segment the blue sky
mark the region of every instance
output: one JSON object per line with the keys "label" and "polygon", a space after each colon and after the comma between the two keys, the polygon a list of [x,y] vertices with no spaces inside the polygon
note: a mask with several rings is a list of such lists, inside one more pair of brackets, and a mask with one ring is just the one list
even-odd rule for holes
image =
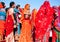
{"label": "blue sky", "polygon": [[[5,2],[7,7],[8,7],[10,2],[13,1],[17,4],[15,5],[20,4],[22,8],[23,8],[26,3],[27,5],[27,3],[31,5],[31,10],[35,8],[38,9],[39,9],[39,8],[43,3],[45,0],[0,0],[1,3],[1,1]],[[49,0],[52,7],[53,6],[59,6],[60,4],[60,0]]]}

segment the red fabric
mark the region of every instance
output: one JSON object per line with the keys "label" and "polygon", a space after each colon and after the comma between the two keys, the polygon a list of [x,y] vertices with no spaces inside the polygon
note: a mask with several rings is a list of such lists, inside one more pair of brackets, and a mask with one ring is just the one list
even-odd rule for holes
{"label": "red fabric", "polygon": [[49,24],[50,26],[53,19],[53,15],[54,11],[50,6],[50,5],[49,1],[45,1],[44,3],[40,8],[36,16],[35,22],[36,32],[35,30],[36,39],[43,39],[43,37],[49,27]]}
{"label": "red fabric", "polygon": [[6,36],[10,34],[13,30],[14,26],[14,23],[11,15],[7,15],[9,16],[7,17],[5,25],[6,29]]}
{"label": "red fabric", "polygon": [[56,32],[53,30],[52,33],[52,42],[56,42],[57,36]]}
{"label": "red fabric", "polygon": [[[56,42],[57,36],[56,32],[53,30],[52,31],[52,42]],[[49,42],[50,32],[49,30],[46,34],[46,42]]]}
{"label": "red fabric", "polygon": [[0,1],[0,8],[4,8],[3,7]]}
{"label": "red fabric", "polygon": [[20,12],[23,12],[23,10],[24,9],[20,8]]}
{"label": "red fabric", "polygon": [[54,26],[55,26],[58,31],[60,31],[60,9],[58,9],[57,11],[57,15],[59,15],[55,17],[57,17],[55,20]]}
{"label": "red fabric", "polygon": [[0,21],[0,34],[4,34],[5,25],[5,21],[1,20]]}
{"label": "red fabric", "polygon": [[20,11],[22,16],[20,20],[23,21],[24,17],[24,13],[22,8],[20,8]]}

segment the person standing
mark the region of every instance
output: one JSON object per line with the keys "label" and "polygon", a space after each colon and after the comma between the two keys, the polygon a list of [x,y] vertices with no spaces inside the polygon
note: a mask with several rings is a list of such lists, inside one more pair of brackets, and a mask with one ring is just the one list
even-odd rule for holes
{"label": "person standing", "polygon": [[21,32],[20,35],[19,42],[33,42],[32,37],[32,27],[30,17],[31,13],[30,15],[30,5],[28,4],[26,4],[24,10],[24,18],[22,24]]}
{"label": "person standing", "polygon": [[3,38],[5,27],[5,22],[6,18],[5,7],[5,3],[4,2],[0,2],[0,40],[3,40]]}
{"label": "person standing", "polygon": [[18,33],[18,36],[20,34],[21,24],[21,14],[20,9],[20,5],[17,5],[15,9],[14,8],[15,15],[16,19],[15,17],[16,21],[17,27],[16,29]]}
{"label": "person standing", "polygon": [[33,38],[33,41],[35,42],[35,20],[37,12],[37,9],[33,9],[32,12],[32,17],[31,22],[32,20],[32,24],[33,30],[32,28],[33,32],[32,30],[33,36],[32,34]]}
{"label": "person standing", "polygon": [[13,33],[14,25],[14,18],[13,14],[14,14],[15,3],[13,2],[11,2],[10,5],[10,7],[7,12],[6,25],[5,23],[6,27],[5,25],[6,29],[6,42],[14,42],[14,37]]}
{"label": "person standing", "polygon": [[[41,7],[40,8],[38,12],[37,13],[35,20],[35,29],[36,27],[35,34],[35,41],[38,42],[50,42],[48,41],[49,39],[50,36],[52,38],[50,38],[51,40],[50,41],[52,41],[53,37],[52,39],[53,35],[52,37],[52,33],[51,27],[52,29],[52,24],[53,18],[54,10],[50,5],[49,1],[45,1]],[[48,20],[49,20],[49,21],[48,22]],[[49,34],[50,32],[50,35]],[[49,36],[49,37],[48,37],[48,36]]]}

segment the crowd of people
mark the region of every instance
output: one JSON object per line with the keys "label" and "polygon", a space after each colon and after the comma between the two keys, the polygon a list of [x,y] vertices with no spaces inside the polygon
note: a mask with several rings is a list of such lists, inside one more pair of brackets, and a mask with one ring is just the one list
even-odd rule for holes
{"label": "crowd of people", "polygon": [[[33,13],[33,15],[31,16],[31,13],[30,13],[30,5],[29,4],[26,4],[24,8],[20,8],[20,5],[15,5],[15,2],[10,2],[10,5],[9,5],[11,7],[5,8],[6,7],[4,2],[0,2],[0,41],[4,40],[5,38],[6,42],[15,42],[15,38],[18,39],[20,37],[20,42],[22,41],[23,42],[25,41],[25,39],[28,39],[28,41],[27,42],[29,41],[29,42],[31,42],[32,39],[31,37],[32,37],[32,34],[31,34],[33,29],[32,27],[33,25],[31,25],[31,21],[33,21],[34,24],[34,20],[32,20],[32,18],[31,17],[33,17],[33,19],[35,18],[34,14],[36,14],[37,11],[36,9],[33,9],[33,12],[32,13]],[[28,36],[27,38],[26,36]],[[20,36],[20,35],[22,35]],[[16,37],[17,36],[17,37]],[[31,40],[30,39],[31,39]],[[17,41],[17,40],[16,40]]]}
{"label": "crowd of people", "polygon": [[[60,8],[58,9],[55,7],[50,7],[50,5],[49,1],[45,1],[44,3],[38,11],[36,10],[38,9],[33,9],[31,13],[30,10],[30,4],[26,4],[23,9],[22,7],[21,9],[20,5],[15,5],[15,2],[10,2],[9,6],[7,9],[4,2],[0,2],[0,42],[2,42],[4,40],[6,42],[50,42],[48,41],[52,42],[56,42],[57,38],[57,35],[55,31],[54,30],[55,25],[56,27],[60,28],[60,23],[59,25],[60,21],[60,11],[58,11],[58,14],[57,11],[58,10],[60,10]],[[59,17],[58,19],[55,18]],[[60,32],[60,29],[58,29],[59,30]],[[58,21],[58,25],[57,23]],[[44,38],[45,37],[47,38]],[[44,41],[45,40],[47,41]]]}

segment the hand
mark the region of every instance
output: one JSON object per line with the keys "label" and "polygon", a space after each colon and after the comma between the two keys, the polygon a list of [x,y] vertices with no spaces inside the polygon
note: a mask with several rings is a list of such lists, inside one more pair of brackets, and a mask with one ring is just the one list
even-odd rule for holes
{"label": "hand", "polygon": [[14,29],[15,28],[18,26],[14,25]]}

